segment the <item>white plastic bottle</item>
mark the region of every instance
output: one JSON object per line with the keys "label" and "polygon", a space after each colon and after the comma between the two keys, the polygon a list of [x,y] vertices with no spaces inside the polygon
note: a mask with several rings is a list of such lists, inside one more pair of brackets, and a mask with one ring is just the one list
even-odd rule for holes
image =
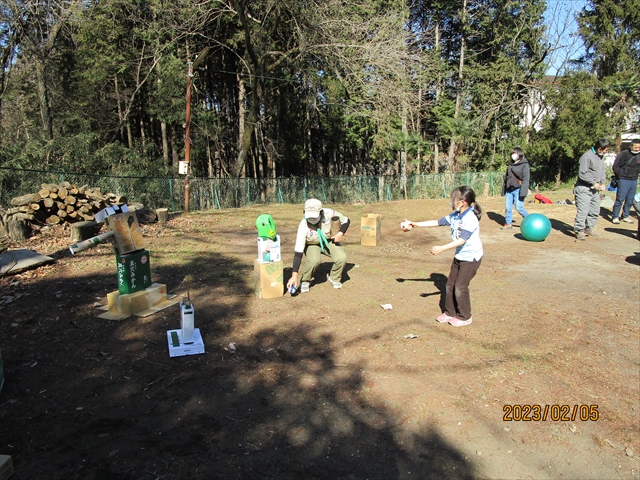
{"label": "white plastic bottle", "polygon": [[194,308],[191,302],[186,296],[180,304],[181,323],[182,335],[182,344],[192,344],[194,341]]}

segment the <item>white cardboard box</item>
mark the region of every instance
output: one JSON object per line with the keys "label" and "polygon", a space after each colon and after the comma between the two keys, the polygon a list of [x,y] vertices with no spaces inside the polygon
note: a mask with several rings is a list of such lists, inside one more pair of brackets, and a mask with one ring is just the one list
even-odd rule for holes
{"label": "white cardboard box", "polygon": [[258,237],[258,261],[261,263],[266,263],[281,262],[281,250],[280,237],[281,236],[277,235],[275,240],[260,238],[262,237]]}
{"label": "white cardboard box", "polygon": [[203,340],[199,328],[194,328],[194,342],[191,344],[182,344],[182,329],[167,331],[167,337],[170,357],[184,356],[189,355],[201,354],[205,352]]}

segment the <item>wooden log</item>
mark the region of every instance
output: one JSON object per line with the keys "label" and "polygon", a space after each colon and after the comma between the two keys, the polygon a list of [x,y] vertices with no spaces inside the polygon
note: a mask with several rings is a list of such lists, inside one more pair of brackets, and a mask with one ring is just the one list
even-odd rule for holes
{"label": "wooden log", "polygon": [[38,191],[38,193],[41,198],[45,199],[49,197],[50,193],[51,193],[49,189],[45,188],[43,188]]}
{"label": "wooden log", "polygon": [[68,192],[67,188],[63,187],[61,187],[58,191],[58,197],[63,201],[68,194]]}
{"label": "wooden log", "polygon": [[69,214],[75,211],[75,206],[71,205],[67,205],[66,210],[67,213]]}
{"label": "wooden log", "polygon": [[27,205],[23,205],[25,206],[14,207],[7,210],[6,213],[8,215],[12,215],[18,213],[27,213],[30,209],[31,208]]}
{"label": "wooden log", "polygon": [[95,216],[93,214],[85,213],[79,213],[79,217],[80,215],[84,220],[91,221],[95,220]]}
{"label": "wooden log", "polygon": [[7,229],[9,237],[14,241],[19,242],[27,240],[30,234],[31,229],[28,224],[25,220],[10,218],[7,222]]}
{"label": "wooden log", "polygon": [[50,192],[49,197],[50,198],[54,199],[54,200],[59,198],[57,193],[55,192]]}
{"label": "wooden log", "polygon": [[67,181],[64,181],[60,183],[60,186],[67,189],[73,186]]}
{"label": "wooden log", "polygon": [[76,197],[72,195],[68,195],[64,198],[64,202],[69,205],[72,205],[76,203],[77,201]]}
{"label": "wooden log", "polygon": [[48,209],[52,208],[54,204],[54,200],[50,198],[44,198],[43,200],[43,204],[46,209]]}
{"label": "wooden log", "polygon": [[69,188],[68,189],[68,194],[75,195],[77,195],[79,193],[79,189],[77,187],[73,187],[73,186]]}
{"label": "wooden log", "polygon": [[166,223],[168,220],[168,208],[157,208],[156,211],[157,218],[159,223],[162,224]]}
{"label": "wooden log", "polygon": [[52,215],[48,217],[47,217],[45,221],[47,224],[52,225],[59,224],[60,222],[60,218],[56,215]]}
{"label": "wooden log", "polygon": [[77,242],[91,238],[97,235],[102,226],[103,225],[93,221],[80,221],[71,225],[71,242]]}
{"label": "wooden log", "polygon": [[105,197],[100,190],[101,189],[86,189],[84,193],[88,198],[105,200]]}
{"label": "wooden log", "polygon": [[10,200],[10,204],[13,206],[22,206],[27,205],[35,201],[34,198],[34,194],[28,194],[17,197],[16,197]]}
{"label": "wooden log", "polygon": [[42,206],[38,203],[31,203],[29,206],[31,210],[39,210],[41,207]]}
{"label": "wooden log", "polygon": [[121,195],[113,197],[113,204],[120,205],[129,203],[127,197],[123,195]]}
{"label": "wooden log", "polygon": [[66,210],[60,209],[59,209],[56,214],[58,214],[56,215],[62,219],[63,219],[68,216]]}
{"label": "wooden log", "polygon": [[136,209],[135,214],[137,219],[140,224],[148,224],[153,223],[157,221],[157,217],[156,212],[145,208],[140,209]]}
{"label": "wooden log", "polygon": [[21,213],[16,213],[9,217],[15,220],[34,221],[35,217],[33,214]]}
{"label": "wooden log", "polygon": [[4,232],[0,232],[0,253],[1,253],[7,250],[11,245],[11,240]]}

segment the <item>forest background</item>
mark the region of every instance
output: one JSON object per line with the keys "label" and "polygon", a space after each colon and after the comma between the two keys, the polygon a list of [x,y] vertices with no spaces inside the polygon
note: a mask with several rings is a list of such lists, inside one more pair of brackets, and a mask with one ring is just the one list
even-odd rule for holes
{"label": "forest background", "polygon": [[162,0],[4,0],[0,5],[0,167],[112,175],[173,176],[188,152],[193,176],[267,178],[489,171],[505,170],[512,147],[523,147],[538,183],[561,184],[577,174],[577,158],[599,137],[609,137],[619,148],[623,132],[637,131],[640,87],[640,13],[637,0],[587,0],[575,17],[578,34],[568,41],[581,44],[582,56],[562,60],[555,76],[545,75],[552,59],[557,66],[568,25],[554,25],[553,4],[540,0],[251,0],[166,1]]}

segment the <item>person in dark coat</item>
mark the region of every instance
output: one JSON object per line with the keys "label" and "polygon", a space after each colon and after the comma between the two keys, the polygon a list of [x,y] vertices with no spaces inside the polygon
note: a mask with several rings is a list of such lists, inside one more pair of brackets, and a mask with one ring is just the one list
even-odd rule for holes
{"label": "person in dark coat", "polygon": [[[617,155],[613,165],[613,169],[617,182],[616,198],[612,212],[612,223],[618,224],[621,220],[627,223],[634,223],[629,216],[638,185],[638,179],[640,171],[640,139],[633,139],[630,148],[623,151]],[[622,216],[619,215],[622,207]]]}
{"label": "person in dark coat", "polygon": [[505,200],[506,213],[505,218],[505,223],[500,229],[505,230],[512,229],[512,224],[513,216],[512,211],[514,203],[517,211],[524,219],[529,214],[524,207],[524,200],[528,193],[530,180],[530,169],[529,164],[521,148],[514,148],[511,155],[512,164],[508,167],[503,186],[502,195],[506,197]]}

